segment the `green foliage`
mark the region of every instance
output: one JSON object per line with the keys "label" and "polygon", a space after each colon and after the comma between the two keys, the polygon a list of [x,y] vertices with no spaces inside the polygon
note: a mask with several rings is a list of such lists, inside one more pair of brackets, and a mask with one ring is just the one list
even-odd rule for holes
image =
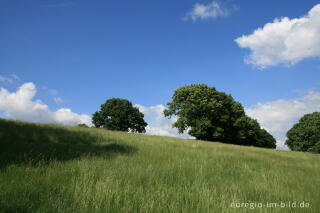
{"label": "green foliage", "polygon": [[251,145],[259,147],[272,148],[276,148],[276,141],[274,137],[264,129],[262,129],[257,121],[247,116],[243,116],[236,120],[236,121],[234,125],[237,133],[235,141],[236,140],[240,141],[236,144],[245,145]]}
{"label": "green foliage", "polygon": [[[257,212],[265,213],[272,212],[290,213],[295,212],[305,212],[318,213],[320,208],[320,155],[298,152],[292,152],[193,140],[186,140],[170,137],[151,136],[104,130],[96,128],[83,128],[64,126],[39,124],[0,120],[0,212],[44,212],[48,213],[99,212],[117,213],[136,212],[176,212],[191,213],[214,212],[234,212],[238,213]],[[270,202],[279,203],[281,202],[296,201],[298,206],[301,201],[310,202],[311,208],[288,208],[230,208],[233,202],[265,203]]]}
{"label": "green foliage", "polygon": [[79,124],[76,126],[80,127],[89,128],[89,126],[85,124]]}
{"label": "green foliage", "polygon": [[266,136],[265,130],[261,130],[260,126],[257,121],[245,115],[244,109],[240,103],[235,101],[232,96],[216,90],[215,87],[209,87],[204,84],[192,84],[194,85],[184,86],[179,88],[175,91],[171,101],[168,104],[169,109],[164,111],[165,116],[171,117],[172,115],[178,116],[178,120],[172,125],[175,127],[182,133],[189,128],[189,134],[201,140],[216,141],[245,145],[261,146],[271,148],[275,148],[275,139],[269,134],[268,138]]}
{"label": "green foliage", "polygon": [[274,137],[268,132],[264,129],[260,129],[259,134],[258,141],[258,145],[257,145],[258,147],[273,148],[275,149],[276,147],[276,141]]}
{"label": "green foliage", "polygon": [[305,115],[287,132],[287,136],[286,145],[292,150],[298,151],[311,152],[320,153],[320,112],[313,112],[315,113]]}
{"label": "green foliage", "polygon": [[147,124],[144,120],[144,115],[140,112],[138,108],[134,107],[131,102],[125,99],[113,98],[106,101],[105,103],[101,105],[100,111],[95,112],[93,115],[92,121],[95,127],[102,128],[102,127],[111,130],[115,130],[129,132],[127,131],[135,132],[144,133],[146,128]]}

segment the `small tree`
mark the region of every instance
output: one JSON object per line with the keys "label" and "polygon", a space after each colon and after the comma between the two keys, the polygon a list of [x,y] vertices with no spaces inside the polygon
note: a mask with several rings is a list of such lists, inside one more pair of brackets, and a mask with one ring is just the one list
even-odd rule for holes
{"label": "small tree", "polygon": [[100,111],[96,111],[93,115],[92,122],[96,127],[101,128],[105,128],[111,130],[115,130],[128,132],[129,131],[143,133],[145,132],[145,128],[147,124],[144,120],[144,115],[140,112],[138,108],[134,107],[131,102],[125,99],[113,98],[108,100],[103,104],[101,106]]}
{"label": "small tree", "polygon": [[315,112],[313,113],[304,115],[287,133],[287,137],[286,144],[291,150],[298,151],[311,152],[320,153],[320,112]]}
{"label": "small tree", "polygon": [[[216,90],[215,87],[209,87],[204,84],[192,84],[194,85],[184,86],[179,88],[175,91],[171,102],[168,103],[168,109],[164,111],[164,115],[170,117],[174,115],[178,117],[177,121],[172,126],[178,128],[180,134],[189,129],[189,134],[201,140],[216,141],[244,145],[249,145],[273,148],[275,148],[275,141],[273,145],[265,146],[267,142],[260,138],[266,136],[265,131],[261,129],[257,121],[245,115],[244,109],[240,103],[235,101],[232,96]],[[276,140],[268,133],[273,139],[272,141],[268,139],[268,143],[272,143]]]}

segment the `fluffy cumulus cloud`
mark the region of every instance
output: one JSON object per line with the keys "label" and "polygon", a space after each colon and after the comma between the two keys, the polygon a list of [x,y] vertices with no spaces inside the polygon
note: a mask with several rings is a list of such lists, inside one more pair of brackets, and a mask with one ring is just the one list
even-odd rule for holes
{"label": "fluffy cumulus cloud", "polygon": [[246,108],[246,113],[250,116],[258,120],[262,127],[269,131],[277,140],[277,144],[278,148],[283,148],[285,147],[284,143],[286,139],[286,133],[304,114],[311,113],[316,111],[320,111],[320,91],[309,90],[306,94],[301,97],[295,99],[287,100],[278,100],[270,102],[263,103],[259,103],[255,106],[250,108]]}
{"label": "fluffy cumulus cloud", "polygon": [[3,117],[11,119],[17,119],[34,122],[57,123],[69,125],[74,125],[82,123],[92,126],[91,119],[89,115],[83,114],[78,114],[73,112],[69,109],[63,108],[58,110],[54,112],[50,111],[49,107],[45,104],[38,100],[33,100],[36,94],[37,90],[35,85],[31,82],[22,84],[16,92],[10,92],[4,88],[0,88],[0,109],[3,113]]}
{"label": "fluffy cumulus cloud", "polygon": [[204,4],[196,3],[191,11],[187,13],[185,17],[184,16],[184,20],[188,20],[191,19],[194,21],[198,19],[204,20],[202,19],[216,18],[220,16],[225,16],[229,15],[231,11],[227,9],[223,8],[222,8],[220,4],[214,1],[206,5]]}
{"label": "fluffy cumulus cloud", "polygon": [[175,137],[188,138],[192,138],[186,132],[182,134],[179,134],[177,129],[176,128],[172,128],[172,124],[178,119],[173,117],[171,118],[164,117],[163,110],[164,112],[165,106],[161,105],[162,104],[148,107],[137,104],[135,107],[138,107],[141,112],[145,115],[145,119],[148,124],[146,128],[146,134],[153,135],[170,136]]}
{"label": "fluffy cumulus cloud", "polygon": [[308,14],[300,18],[289,19],[287,16],[280,19],[276,19],[271,23],[265,24],[263,28],[259,28],[249,35],[244,35],[236,39],[235,42],[242,48],[249,48],[251,51],[250,55],[245,59],[246,63],[252,64],[261,68],[265,68],[269,66],[274,66],[279,64],[292,65],[306,58],[315,57],[320,57],[320,4],[316,4],[308,13]]}
{"label": "fluffy cumulus cloud", "polygon": [[89,126],[92,126],[91,119],[89,115],[85,114],[78,114],[71,111],[71,109],[66,108],[62,108],[53,113],[54,115],[54,120],[55,122],[64,124],[69,125],[81,124],[85,124]]}

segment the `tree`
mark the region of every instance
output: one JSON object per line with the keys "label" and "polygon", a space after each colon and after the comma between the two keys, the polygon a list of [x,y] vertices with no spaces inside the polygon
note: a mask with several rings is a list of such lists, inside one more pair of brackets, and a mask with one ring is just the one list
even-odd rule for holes
{"label": "tree", "polygon": [[146,128],[147,124],[144,120],[144,114],[140,112],[138,108],[134,107],[131,102],[125,99],[113,98],[108,100],[103,104],[101,106],[100,111],[96,111],[93,115],[92,122],[96,127],[101,128],[105,128],[111,130],[115,130],[129,132],[129,131],[134,132],[144,133]]}
{"label": "tree", "polygon": [[257,121],[245,115],[236,120],[237,121],[233,124],[236,128],[237,136],[236,134],[235,140],[237,144],[246,145],[251,145],[259,147],[270,148],[276,148],[276,141],[274,137],[268,132],[264,129],[262,129]]}
{"label": "tree", "polygon": [[258,145],[256,146],[268,148],[272,148],[275,149],[276,147],[276,141],[274,137],[268,132],[264,129],[261,129],[259,133],[258,141]]}
{"label": "tree", "polygon": [[89,128],[89,126],[83,123],[81,124],[76,125],[79,127]]}
{"label": "tree", "polygon": [[320,112],[315,112],[311,114],[306,114],[300,119],[298,123],[294,124],[294,125],[287,133],[287,139],[285,143],[291,150],[298,151],[311,152],[320,153]]}
{"label": "tree", "polygon": [[215,87],[209,87],[204,84],[191,84],[193,85],[184,86],[179,88],[175,91],[171,102],[168,103],[168,109],[164,111],[164,115],[168,117],[174,116],[178,117],[177,121],[172,126],[178,128],[179,133],[183,133],[185,130],[189,129],[188,133],[200,140],[214,141],[218,141],[243,145],[248,145],[261,146],[273,148],[273,146],[264,146],[267,142],[263,141],[262,137],[266,136],[264,131],[263,131],[257,121],[245,115],[244,109],[240,103],[235,101],[232,96],[216,90]]}

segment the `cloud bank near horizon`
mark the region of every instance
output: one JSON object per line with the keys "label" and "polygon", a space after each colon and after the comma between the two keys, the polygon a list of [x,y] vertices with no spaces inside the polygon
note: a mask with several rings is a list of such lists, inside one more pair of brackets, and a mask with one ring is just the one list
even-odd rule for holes
{"label": "cloud bank near horizon", "polygon": [[0,111],[3,111],[3,117],[10,119],[16,119],[34,122],[51,123],[57,123],[67,125],[76,125],[82,123],[92,127],[91,118],[89,115],[83,114],[78,114],[71,111],[71,109],[65,108],[61,108],[54,112],[49,109],[48,105],[41,102],[41,100],[33,100],[35,96],[37,91],[36,87],[33,82],[29,82],[21,85],[16,92],[10,92],[4,88],[0,88]]}
{"label": "cloud bank near horizon", "polygon": [[286,132],[296,123],[297,123],[302,116],[316,111],[320,111],[320,91],[310,90],[307,93],[300,97],[293,99],[287,100],[281,99],[273,101],[262,103],[257,103],[254,107],[245,108],[246,113],[251,117],[258,120],[262,128],[264,128],[272,134],[277,140],[277,146],[280,148],[285,148]]}
{"label": "cloud bank near horizon", "polygon": [[171,117],[170,119],[164,116],[163,112],[166,107],[161,104],[153,106],[148,107],[137,104],[134,106],[140,109],[139,110],[145,115],[145,120],[147,121],[148,125],[146,128],[146,134],[153,135],[168,136],[184,138],[194,138],[191,136],[187,134],[189,133],[186,132],[182,134],[179,134],[177,129],[172,127],[173,123],[178,119],[175,117]]}

